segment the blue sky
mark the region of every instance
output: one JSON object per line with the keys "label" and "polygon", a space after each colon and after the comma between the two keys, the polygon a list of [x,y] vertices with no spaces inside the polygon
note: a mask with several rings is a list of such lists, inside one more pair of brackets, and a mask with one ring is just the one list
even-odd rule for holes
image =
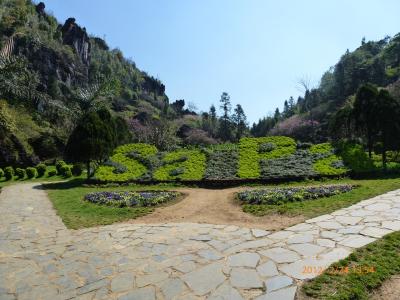
{"label": "blue sky", "polygon": [[322,74],[337,62],[346,49],[353,50],[359,46],[363,36],[368,40],[376,40],[400,32],[400,1],[396,0],[305,0],[301,1],[293,0],[142,0],[50,0],[45,2],[47,10],[52,12],[62,23],[67,17],[75,17],[78,23],[86,28],[89,33],[105,38],[110,47],[119,47],[126,57],[132,58],[139,68],[162,80],[166,86],[166,92],[171,102],[179,98],[195,104],[199,110],[207,111],[211,103],[217,105],[222,91],[229,92],[233,105],[241,103],[251,123],[271,112],[277,107],[281,108],[285,99],[301,94],[297,87],[299,78],[308,78],[316,86]]}

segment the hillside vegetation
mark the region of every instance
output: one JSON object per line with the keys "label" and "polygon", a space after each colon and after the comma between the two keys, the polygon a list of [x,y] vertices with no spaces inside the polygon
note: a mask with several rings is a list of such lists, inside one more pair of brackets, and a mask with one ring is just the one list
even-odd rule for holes
{"label": "hillside vegetation", "polygon": [[[337,64],[323,75],[318,86],[313,86],[306,80],[300,81],[306,93],[296,100],[291,97],[285,102],[283,111],[276,110],[274,116],[268,116],[249,128],[245,112],[240,104],[233,107],[228,92],[222,93],[217,107],[212,104],[208,112],[197,112],[196,108],[183,99],[170,102],[165,92],[165,85],[159,80],[138,69],[133,61],[126,58],[119,49],[110,49],[105,40],[91,35],[72,17],[61,23],[46,11],[44,2],[35,4],[30,0],[0,0],[0,167],[29,167],[41,162],[51,164],[60,159],[86,164],[89,171],[91,161],[104,162],[116,146],[135,143],[152,145],[161,151],[170,153],[164,158],[164,165],[181,157],[180,148],[193,148],[192,158],[185,162],[187,169],[195,169],[200,163],[209,166],[199,178],[275,177],[264,170],[285,170],[289,173],[301,170],[287,168],[287,160],[304,162],[301,172],[309,174],[336,161],[336,157],[325,157],[323,162],[305,153],[299,146],[306,142],[316,144],[331,142],[339,149],[349,149],[344,156],[352,160],[351,170],[377,168],[376,160],[380,155],[382,169],[396,168],[400,158],[400,69],[400,34],[377,41],[362,41],[361,46],[352,52],[346,51]],[[272,149],[263,154],[254,154],[258,144],[252,137],[268,138],[272,136],[287,136],[288,140],[278,139],[288,156],[276,157],[277,150]],[[153,174],[161,180],[178,176],[182,170],[164,166]],[[237,161],[245,160],[244,149],[247,156],[262,159],[260,164],[252,162],[246,167],[240,166],[236,169]],[[368,160],[353,160],[367,150],[370,156]],[[214,149],[204,157],[199,147]],[[103,115],[113,122],[101,122]],[[79,149],[84,149],[87,153],[80,155]],[[235,146],[218,146],[223,143]],[[311,173],[310,164],[315,164]],[[101,144],[102,150],[95,151]]]}
{"label": "hillside vegetation", "polygon": [[156,117],[170,108],[164,85],[157,79],[150,76],[136,67],[134,62],[125,58],[119,49],[110,49],[104,40],[88,35],[85,28],[80,27],[72,17],[61,24],[52,16],[46,13],[43,2],[36,6],[29,0],[0,0],[0,100],[0,143],[0,165],[11,164],[31,164],[35,161],[62,156],[64,146],[68,137],[78,120],[84,112],[95,107],[105,106],[127,120],[140,114],[142,121]]}
{"label": "hillside vegetation", "polygon": [[393,97],[400,98],[400,33],[391,38],[387,37],[378,41],[367,41],[363,39],[361,45],[353,51],[347,50],[336,64],[323,74],[317,86],[313,86],[307,78],[300,79],[299,85],[305,90],[304,95],[295,100],[291,97],[285,101],[283,111],[276,110],[274,115],[262,119],[252,127],[251,133],[256,136],[262,136],[267,134],[286,135],[305,141],[320,142],[336,136],[335,127],[332,131],[331,122],[337,112],[348,102],[352,102],[357,91],[362,85],[368,83],[387,88]]}

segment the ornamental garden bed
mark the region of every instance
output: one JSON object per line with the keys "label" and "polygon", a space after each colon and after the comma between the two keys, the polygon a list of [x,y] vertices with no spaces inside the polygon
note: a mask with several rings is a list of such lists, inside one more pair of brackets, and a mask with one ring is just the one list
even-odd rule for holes
{"label": "ornamental garden bed", "polygon": [[102,191],[100,192],[92,192],[85,195],[84,199],[92,203],[109,206],[120,207],[147,207],[158,206],[162,204],[176,200],[182,197],[184,195],[182,193],[171,191]]}
{"label": "ornamental garden bed", "polygon": [[299,202],[311,200],[325,197],[329,197],[350,191],[356,186],[349,184],[337,184],[333,185],[310,186],[302,187],[282,187],[263,189],[259,189],[240,192],[237,194],[237,198],[244,204],[265,205],[281,205],[290,202]]}
{"label": "ornamental garden bed", "polygon": [[156,147],[146,144],[128,144],[117,148],[114,153],[106,163],[98,168],[95,179],[100,182],[170,182],[176,181],[193,182],[212,182],[216,181],[225,182],[280,181],[309,178],[334,177],[346,175],[350,170],[343,162],[340,156],[336,154],[331,144],[327,143],[314,145],[298,144],[290,137],[275,137],[249,138],[242,138],[238,144],[225,144],[206,147],[200,147],[187,149],[183,148],[168,152],[159,152]]}

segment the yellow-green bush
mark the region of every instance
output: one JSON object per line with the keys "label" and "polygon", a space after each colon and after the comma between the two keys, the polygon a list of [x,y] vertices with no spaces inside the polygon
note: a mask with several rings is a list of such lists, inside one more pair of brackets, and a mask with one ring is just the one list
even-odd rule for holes
{"label": "yellow-green bush", "polygon": [[[155,146],[141,143],[136,144],[131,144],[123,145],[117,148],[114,153],[110,159],[111,162],[116,164],[115,165],[106,165],[100,166],[96,172],[96,178],[100,180],[109,181],[123,181],[134,180],[138,179],[146,173],[147,167],[137,159],[127,156],[130,154],[135,153],[144,159],[157,153],[157,149]],[[116,170],[116,165],[120,165],[127,169],[125,171],[120,173],[114,171]]]}
{"label": "yellow-green bush", "polygon": [[[333,146],[329,143],[323,143],[321,144],[317,144],[310,147],[311,154],[315,154],[326,155],[315,162],[313,166],[315,172],[319,175],[326,176],[341,175],[347,173],[348,169],[344,167],[342,159],[335,155]],[[339,165],[334,166],[335,163]]]}
{"label": "yellow-green bush", "polygon": [[167,153],[163,159],[163,166],[154,171],[153,178],[157,180],[199,180],[203,179],[205,168],[206,158],[205,154],[198,150],[193,150],[182,149],[169,153]]}
{"label": "yellow-green bush", "polygon": [[[238,174],[240,178],[260,178],[260,159],[270,159],[281,158],[293,154],[296,150],[296,142],[290,137],[272,136],[271,137],[253,138],[241,138],[239,145],[239,167]],[[264,144],[270,144],[272,147],[263,147],[270,151],[262,152],[261,153],[260,148]]]}

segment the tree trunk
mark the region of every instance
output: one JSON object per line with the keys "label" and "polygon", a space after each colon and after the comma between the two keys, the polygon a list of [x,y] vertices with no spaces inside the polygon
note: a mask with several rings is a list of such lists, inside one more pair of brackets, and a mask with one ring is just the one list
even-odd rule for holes
{"label": "tree trunk", "polygon": [[382,147],[382,160],[383,168],[386,172],[387,167],[387,163],[386,150],[386,140],[387,139],[383,138]]}
{"label": "tree trunk", "polygon": [[90,165],[90,161],[87,161],[86,165],[87,169],[87,179],[90,179],[91,175]]}
{"label": "tree trunk", "polygon": [[368,138],[367,136],[368,140],[367,142],[368,144],[368,150],[369,158],[372,159],[372,138],[370,133],[368,131]]}

